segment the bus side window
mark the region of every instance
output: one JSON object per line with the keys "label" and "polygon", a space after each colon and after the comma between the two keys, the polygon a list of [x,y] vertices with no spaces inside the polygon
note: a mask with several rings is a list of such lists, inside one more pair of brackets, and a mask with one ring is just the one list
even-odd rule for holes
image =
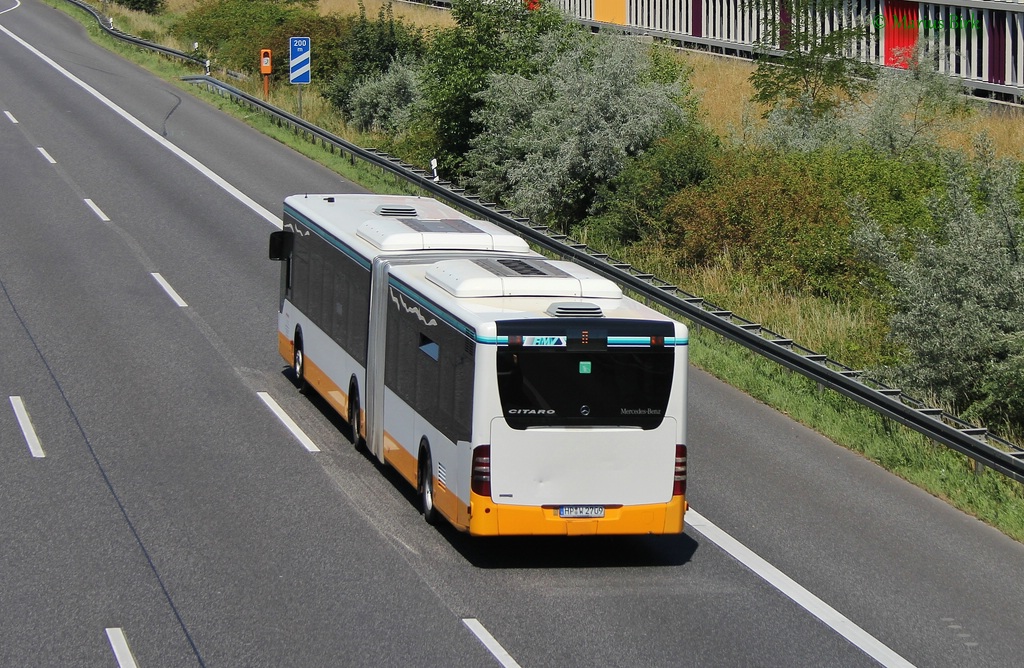
{"label": "bus side window", "polygon": [[420,335],[420,342],[419,349],[423,352],[435,362],[439,360],[440,352],[440,348],[438,344],[422,333]]}

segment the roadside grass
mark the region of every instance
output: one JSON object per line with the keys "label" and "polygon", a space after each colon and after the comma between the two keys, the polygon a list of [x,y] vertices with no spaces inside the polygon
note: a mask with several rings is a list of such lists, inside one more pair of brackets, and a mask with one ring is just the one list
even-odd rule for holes
{"label": "roadside grass", "polygon": [[[425,28],[436,27],[450,27],[456,25],[448,9],[412,2],[405,2],[397,1],[391,3],[394,16]],[[359,0],[319,0],[319,12],[323,15],[332,13],[345,14],[359,14]],[[380,9],[388,4],[387,0],[363,0],[362,3],[365,7],[367,17],[376,18]]]}
{"label": "roadside grass", "polygon": [[857,368],[869,368],[879,364],[881,347],[877,342],[885,333],[884,321],[874,305],[867,303],[841,302],[805,295],[792,294],[775,284],[763,282],[733,270],[728,252],[709,265],[683,269],[655,244],[637,244],[627,249],[610,251],[612,255],[656,275],[685,290],[781,334],[813,350]]}
{"label": "roadside grass", "polygon": [[[970,460],[831,391],[818,392],[816,384],[702,328],[691,327],[690,359],[693,364],[968,513],[996,527],[1014,539],[1024,542],[1024,486],[986,468],[977,474]],[[717,265],[695,270],[683,270],[655,248],[636,248],[626,251],[611,250],[612,254],[705,298],[847,364],[858,365],[858,354],[870,362],[870,353],[858,349],[878,337],[876,318],[863,308],[788,294],[774,286],[759,284],[729,271],[727,258]],[[107,37],[90,17],[61,0],[45,1],[77,18],[96,41],[194,95],[372,191],[382,193],[411,192],[409,187],[377,169],[328,151],[262,114],[202,88],[179,81],[179,77],[195,72],[165,58]],[[742,125],[742,104],[728,91],[747,90],[742,61],[694,63],[694,86],[704,91],[700,105],[718,131],[728,133]],[[303,96],[303,118],[364,148],[376,143],[372,137],[348,131],[323,100],[310,89]],[[1003,136],[1020,142],[1021,116],[1003,113],[984,129],[999,129]],[[272,89],[270,103],[296,114],[297,100],[290,86]],[[232,83],[257,97],[263,95],[260,81]],[[170,0],[170,6],[185,5],[190,0]]]}
{"label": "roadside grass", "polygon": [[976,474],[972,460],[946,447],[927,440],[920,435],[832,391],[818,391],[816,383],[765,359],[705,329],[690,327],[690,355],[693,364],[820,433],[831,440],[861,454],[882,467],[1000,530],[1015,540],[1024,542],[1024,486],[987,468]]}
{"label": "roadside grass", "polygon": [[749,101],[753,91],[748,78],[754,67],[749,62],[736,58],[718,57],[693,51],[680,51],[682,61],[692,68],[691,83],[699,100],[698,107],[705,123],[721,137],[741,137],[746,125],[746,116],[759,120],[761,110]]}

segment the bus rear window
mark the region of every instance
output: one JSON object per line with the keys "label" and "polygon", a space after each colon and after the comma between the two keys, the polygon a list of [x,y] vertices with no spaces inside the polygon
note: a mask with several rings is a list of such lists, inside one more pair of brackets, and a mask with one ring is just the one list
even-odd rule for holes
{"label": "bus rear window", "polygon": [[497,382],[504,416],[511,428],[522,429],[533,426],[625,426],[652,429],[659,426],[665,413],[672,385],[675,351],[674,347],[615,347],[590,351],[575,351],[562,347],[525,347],[499,346],[497,354]]}

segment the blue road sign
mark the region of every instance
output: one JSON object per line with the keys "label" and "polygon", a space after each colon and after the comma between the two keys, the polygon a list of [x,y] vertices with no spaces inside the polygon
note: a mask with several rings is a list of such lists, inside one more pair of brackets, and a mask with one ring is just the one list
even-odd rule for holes
{"label": "blue road sign", "polygon": [[290,53],[290,83],[295,84],[310,84],[311,46],[310,37],[289,37]]}

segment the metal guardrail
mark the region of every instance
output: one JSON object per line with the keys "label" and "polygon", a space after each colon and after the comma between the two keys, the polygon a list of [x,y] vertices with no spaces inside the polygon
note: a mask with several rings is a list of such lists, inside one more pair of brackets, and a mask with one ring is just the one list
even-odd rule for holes
{"label": "metal guardrail", "polygon": [[[426,172],[376,149],[359,147],[211,76],[184,76],[183,81],[200,84],[270,115],[323,145],[358,158],[452,205],[520,234],[529,241],[555,254],[579,263],[681,316],[814,381],[822,388],[831,389],[929,438],[969,457],[978,466],[986,466],[1024,484],[1024,448],[944,411],[875,380],[858,371],[798,344],[780,334],[722,308],[663,280],[563,235],[488,203],[447,181],[435,181]],[[159,46],[161,52],[189,60],[198,60],[186,54]],[[129,38],[131,42],[150,49],[150,42]],[[113,36],[124,39],[123,33],[112,32]],[[81,7],[79,0],[67,0]]]}
{"label": "metal guardrail", "polygon": [[65,0],[80,8],[93,16],[101,29],[111,36],[126,42],[172,57],[188,61],[205,68],[209,72],[209,61],[199,58],[195,56],[130,35],[114,28],[112,19],[104,16],[90,4],[81,0]]}

